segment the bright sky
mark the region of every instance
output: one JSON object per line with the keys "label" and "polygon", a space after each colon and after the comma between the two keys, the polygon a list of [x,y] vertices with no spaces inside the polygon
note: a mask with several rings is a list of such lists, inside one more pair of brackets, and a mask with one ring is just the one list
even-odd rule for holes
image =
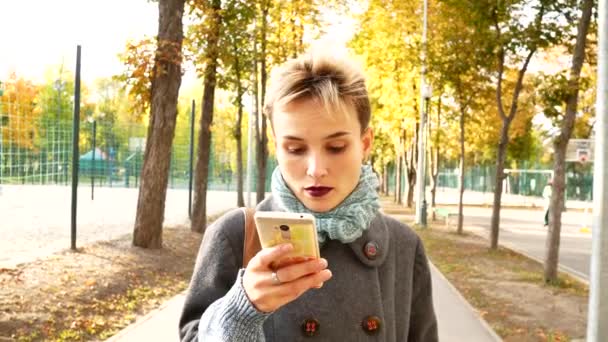
{"label": "bright sky", "polygon": [[0,0],[0,80],[7,78],[10,72],[14,71],[19,75],[38,82],[43,81],[45,72],[51,67],[58,66],[63,62],[67,70],[75,70],[76,47],[79,43],[82,47],[82,77],[84,82],[89,82],[96,78],[120,73],[123,68],[115,55],[123,50],[127,39],[138,39],[146,35],[154,36],[157,32],[158,4],[142,0]]}
{"label": "bright sky", "polygon": [[[87,84],[100,77],[108,77],[118,74],[122,71],[122,66],[116,55],[123,51],[128,39],[141,39],[144,35],[153,36],[157,35],[158,15],[158,5],[145,0],[0,0],[0,80],[6,79],[13,70],[20,76],[40,83],[44,81],[45,73],[52,69],[57,75],[59,66],[63,63],[66,70],[75,71],[76,47],[79,43],[82,47],[82,79]],[[338,17],[329,13],[325,13],[333,26],[322,40],[332,46],[343,45],[351,37],[354,24],[352,19]],[[182,82],[183,88],[196,82],[194,73],[188,70]]]}

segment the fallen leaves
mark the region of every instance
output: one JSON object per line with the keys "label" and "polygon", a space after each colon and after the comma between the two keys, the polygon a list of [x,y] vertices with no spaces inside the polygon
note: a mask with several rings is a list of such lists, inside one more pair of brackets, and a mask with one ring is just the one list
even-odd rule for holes
{"label": "fallen leaves", "polygon": [[[134,322],[138,316],[147,313],[187,287],[202,236],[191,232],[186,228],[164,230],[163,239],[181,248],[174,253],[161,253],[130,247],[130,237],[89,246],[78,253],[62,253],[24,265],[18,269],[0,269],[0,282],[12,279],[0,287],[2,298],[3,314],[0,318],[0,336],[11,336],[16,340],[32,341],[51,340],[63,341],[102,340],[110,337],[121,329]],[[22,284],[13,280],[20,276]]]}

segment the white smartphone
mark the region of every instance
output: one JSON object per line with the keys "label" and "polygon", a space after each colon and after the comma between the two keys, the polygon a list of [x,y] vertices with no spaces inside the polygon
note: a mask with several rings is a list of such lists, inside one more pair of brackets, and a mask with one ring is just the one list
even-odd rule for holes
{"label": "white smartphone", "polygon": [[319,247],[314,216],[312,214],[304,213],[274,212],[270,211],[257,211],[254,216],[257,230],[261,245],[264,248],[272,247],[284,243],[290,243],[295,247],[286,257],[279,260],[271,265],[272,268],[276,269],[308,260],[320,258]]}

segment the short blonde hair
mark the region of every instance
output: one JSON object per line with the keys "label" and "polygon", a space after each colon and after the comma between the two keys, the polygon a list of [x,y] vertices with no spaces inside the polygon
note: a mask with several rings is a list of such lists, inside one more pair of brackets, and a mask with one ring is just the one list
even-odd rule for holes
{"label": "short blonde hair", "polygon": [[369,98],[363,74],[355,64],[347,59],[314,52],[309,52],[295,59],[290,60],[272,71],[266,96],[264,108],[264,112],[269,118],[272,125],[272,117],[274,109],[300,99],[317,99],[331,112],[345,112],[346,106],[352,106],[356,111],[362,132],[368,127],[371,114]]}

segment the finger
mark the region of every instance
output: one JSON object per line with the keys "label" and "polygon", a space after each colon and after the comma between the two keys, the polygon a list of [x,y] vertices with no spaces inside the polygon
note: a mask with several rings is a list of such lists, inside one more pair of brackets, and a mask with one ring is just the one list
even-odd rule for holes
{"label": "finger", "polygon": [[293,250],[293,244],[282,244],[272,247],[263,249],[252,259],[253,267],[258,268],[269,269],[272,262],[278,260]]}
{"label": "finger", "polygon": [[321,271],[298,279],[292,282],[283,284],[281,287],[281,293],[283,293],[285,297],[290,298],[290,302],[291,301],[300,296],[305,292],[312,288],[316,288],[317,285],[322,284],[327,281],[332,277],[332,273],[329,269],[325,269]]}
{"label": "finger", "polygon": [[320,271],[327,268],[328,264],[326,259],[321,258],[296,264],[285,267],[280,269],[276,271],[279,278],[283,282],[290,282],[300,278]]}

